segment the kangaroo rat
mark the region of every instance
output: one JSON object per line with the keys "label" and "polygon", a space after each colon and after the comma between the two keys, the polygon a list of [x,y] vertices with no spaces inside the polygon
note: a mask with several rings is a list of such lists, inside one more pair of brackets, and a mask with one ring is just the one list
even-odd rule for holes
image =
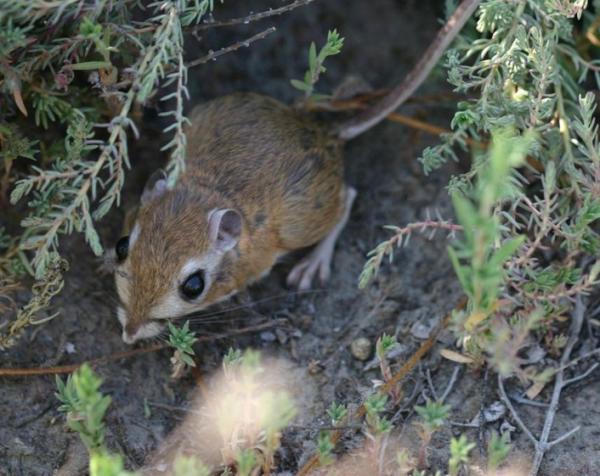
{"label": "kangaroo rat", "polygon": [[268,273],[279,258],[288,252],[313,245],[317,245],[288,275],[288,284],[307,290],[316,276],[323,282],[328,278],[335,242],[348,218],[357,191],[343,182],[343,143],[377,124],[409,97],[424,79],[477,6],[478,0],[463,0],[415,68],[404,81],[373,107],[347,122],[333,126],[319,123],[305,113],[290,108],[273,99],[255,94],[235,94],[213,100],[194,109],[190,115],[191,124],[186,131],[188,140],[186,170],[172,189],[168,189],[165,178],[154,174],[143,192],[136,215],[126,220],[125,234],[115,245],[117,260],[115,276],[117,290],[121,303],[116,313],[123,327],[123,340],[128,343],[157,335],[163,328],[164,320],[181,317],[228,298]]}

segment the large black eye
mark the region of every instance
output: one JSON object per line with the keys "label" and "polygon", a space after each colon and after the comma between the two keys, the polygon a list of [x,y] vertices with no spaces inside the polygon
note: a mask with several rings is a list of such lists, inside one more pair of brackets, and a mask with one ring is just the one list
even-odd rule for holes
{"label": "large black eye", "polygon": [[201,295],[204,289],[205,285],[202,271],[198,271],[193,274],[187,277],[180,289],[182,294],[189,299],[194,299]]}
{"label": "large black eye", "polygon": [[115,248],[116,253],[118,261],[121,262],[125,260],[127,258],[129,245],[129,236],[124,236],[117,241]]}

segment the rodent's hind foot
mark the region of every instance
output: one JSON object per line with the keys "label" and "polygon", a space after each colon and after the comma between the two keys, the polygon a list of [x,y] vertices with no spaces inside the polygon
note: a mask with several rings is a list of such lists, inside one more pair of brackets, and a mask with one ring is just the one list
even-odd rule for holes
{"label": "rodent's hind foot", "polygon": [[333,250],[325,249],[320,246],[323,242],[321,242],[312,252],[293,267],[287,277],[287,285],[296,288],[301,291],[309,290],[317,274],[322,285],[329,279],[331,271],[331,262]]}
{"label": "rodent's hind foot", "polygon": [[355,189],[348,186],[346,189],[346,196],[343,215],[339,221],[330,232],[309,254],[293,267],[287,277],[287,284],[291,287],[295,287],[301,291],[305,291],[311,288],[312,283],[317,275],[322,285],[327,281],[331,273],[331,265],[335,244],[341,232],[348,220],[352,205],[357,193]]}

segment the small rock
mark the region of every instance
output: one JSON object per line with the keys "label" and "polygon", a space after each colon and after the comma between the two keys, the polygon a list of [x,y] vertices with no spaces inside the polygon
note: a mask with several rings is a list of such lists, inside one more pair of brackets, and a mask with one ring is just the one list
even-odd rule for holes
{"label": "small rock", "polygon": [[280,344],[285,344],[288,340],[288,335],[284,330],[280,329],[276,329],[275,332],[275,333]]}
{"label": "small rock", "polygon": [[357,359],[361,361],[366,361],[369,357],[371,353],[372,347],[370,340],[364,337],[361,337],[354,340],[351,344],[351,352],[353,356]]}
{"label": "small rock", "polygon": [[545,350],[538,344],[534,344],[527,349],[526,354],[526,360],[523,362],[526,364],[535,364],[540,362],[546,355]]}
{"label": "small rock", "polygon": [[298,317],[297,322],[298,327],[303,330],[307,330],[311,327],[313,320],[313,316],[309,314],[303,314]]}
{"label": "small rock", "polygon": [[[489,423],[497,421],[505,415],[507,410],[504,404],[499,401],[494,401],[490,406],[483,410],[483,415],[485,423]],[[470,423],[473,425],[480,425],[480,416],[479,412],[473,419]]]}
{"label": "small rock", "polygon": [[516,427],[510,424],[507,420],[503,420],[503,421],[500,427],[500,434],[504,435],[502,434],[508,433],[509,437],[509,443],[512,439],[512,434],[515,430],[516,432]]}
{"label": "small rock", "polygon": [[260,333],[260,337],[263,341],[268,342],[274,342],[277,338],[275,334],[273,332],[269,331],[264,331]]}
{"label": "small rock", "polygon": [[[397,342],[392,347],[386,354],[386,360],[391,361],[395,360],[407,351],[408,347],[404,345]],[[371,361],[366,364],[363,370],[366,371],[379,367],[380,363],[379,358],[375,355]]]}
{"label": "small rock", "polygon": [[35,453],[34,448],[30,445],[22,441],[19,437],[15,437],[13,441],[12,449],[17,455],[22,456],[29,456]]}
{"label": "small rock", "polygon": [[435,319],[427,319],[429,320],[418,321],[414,322],[412,326],[410,331],[412,335],[416,338],[421,339],[427,339],[436,325],[438,321]]}
{"label": "small rock", "polygon": [[308,370],[309,374],[314,375],[318,374],[319,373],[323,370],[323,366],[319,360],[314,360],[314,359],[309,362],[308,366]]}

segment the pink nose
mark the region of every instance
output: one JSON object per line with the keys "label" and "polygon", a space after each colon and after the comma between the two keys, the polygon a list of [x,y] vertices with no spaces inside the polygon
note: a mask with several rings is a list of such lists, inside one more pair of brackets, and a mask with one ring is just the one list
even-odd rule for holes
{"label": "pink nose", "polygon": [[136,338],[136,334],[137,334],[139,330],[139,326],[135,325],[130,322],[125,325],[125,326],[123,330],[122,337],[123,341],[128,344],[132,344],[133,343],[137,340]]}

